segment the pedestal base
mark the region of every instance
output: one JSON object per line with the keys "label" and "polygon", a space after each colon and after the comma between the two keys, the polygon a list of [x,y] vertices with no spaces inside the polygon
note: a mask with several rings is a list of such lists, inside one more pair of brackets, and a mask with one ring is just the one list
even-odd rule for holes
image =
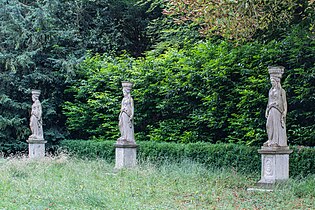
{"label": "pedestal base", "polygon": [[115,169],[130,168],[132,168],[136,166],[137,164],[136,156],[137,146],[139,145],[133,144],[124,144],[116,143],[115,146]]}
{"label": "pedestal base", "polygon": [[282,183],[287,180],[289,179],[289,154],[292,153],[292,150],[289,150],[289,147],[263,147],[258,151],[261,155],[261,179],[256,185],[260,187],[267,188],[271,188],[274,184],[278,183]]}
{"label": "pedestal base", "polygon": [[48,142],[43,139],[41,140],[28,139],[27,141],[29,144],[29,158],[41,158],[45,157],[45,143],[47,143]]}

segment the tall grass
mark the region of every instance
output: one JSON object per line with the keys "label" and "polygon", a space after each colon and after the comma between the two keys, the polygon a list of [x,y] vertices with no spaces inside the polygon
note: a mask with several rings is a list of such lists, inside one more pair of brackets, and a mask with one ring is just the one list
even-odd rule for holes
{"label": "tall grass", "polygon": [[247,192],[247,188],[253,186],[259,178],[254,175],[243,175],[231,170],[210,170],[200,164],[189,161],[184,161],[180,163],[164,163],[158,166],[144,160],[136,169],[115,171],[114,165],[103,160],[85,160],[73,158],[62,154],[56,157],[49,157],[36,161],[21,157],[17,157],[5,159],[0,159],[0,209],[311,209],[315,208],[315,176],[310,176],[302,180],[290,180],[287,185],[280,189],[276,188],[274,192]]}

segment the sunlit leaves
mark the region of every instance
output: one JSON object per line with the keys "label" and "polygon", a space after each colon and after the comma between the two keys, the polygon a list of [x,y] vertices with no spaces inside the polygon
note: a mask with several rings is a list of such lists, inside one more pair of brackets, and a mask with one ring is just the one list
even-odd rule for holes
{"label": "sunlit leaves", "polygon": [[[301,3],[295,0],[276,1],[254,0],[255,1],[241,0],[236,1],[230,0],[167,0],[163,14],[173,17],[174,21],[179,24],[186,23],[190,23],[198,25],[202,34],[208,36],[218,35],[230,39],[243,40],[247,40],[252,38],[258,30],[280,30],[285,27],[299,15],[301,20],[305,15],[310,14],[310,10],[314,9],[313,1],[305,1]],[[309,4],[309,7],[304,6]]]}

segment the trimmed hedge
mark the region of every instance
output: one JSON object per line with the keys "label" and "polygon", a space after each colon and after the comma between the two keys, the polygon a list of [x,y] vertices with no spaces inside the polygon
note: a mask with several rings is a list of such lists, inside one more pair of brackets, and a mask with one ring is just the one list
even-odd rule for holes
{"label": "trimmed hedge", "polygon": [[315,148],[313,147],[294,146],[290,148],[294,151],[293,152],[290,156],[290,175],[294,176],[303,177],[307,176],[309,174],[315,174]]}
{"label": "trimmed hedge", "polygon": [[106,141],[84,140],[64,140],[59,143],[59,147],[58,149],[64,150],[70,154],[81,158],[100,158],[105,159],[108,161],[113,161],[115,157],[115,154],[114,141]]}
{"label": "trimmed hedge", "polygon": [[[232,168],[238,172],[247,173],[260,173],[261,161],[260,155],[257,151],[258,147],[249,146],[234,144],[225,144],[195,143],[184,144],[160,142],[136,142],[139,146],[138,151],[138,160],[149,160],[158,164],[166,160],[173,161],[180,161],[188,158],[189,159],[213,168]],[[114,141],[99,141],[91,140],[87,141],[83,140],[65,140],[60,142],[60,147],[71,154],[79,157],[92,158],[102,158],[110,161],[114,161],[115,155]],[[293,152],[290,156],[290,176],[297,177],[304,177],[310,174],[315,174],[315,148],[306,147],[292,146]]]}

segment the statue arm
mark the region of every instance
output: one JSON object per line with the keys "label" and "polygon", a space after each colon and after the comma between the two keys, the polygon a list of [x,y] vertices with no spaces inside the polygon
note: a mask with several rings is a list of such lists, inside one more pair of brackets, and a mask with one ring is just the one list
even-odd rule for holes
{"label": "statue arm", "polygon": [[265,113],[265,117],[267,118],[269,114],[269,106],[267,106]]}
{"label": "statue arm", "polygon": [[269,91],[268,97],[268,101],[265,113],[265,117],[267,118],[269,114],[270,106],[270,92],[272,91]]}
{"label": "statue arm", "polygon": [[283,111],[281,117],[281,124],[283,128],[285,125],[286,120],[287,108],[286,93],[283,89],[281,92],[281,99],[283,103]]}
{"label": "statue arm", "polygon": [[36,111],[33,105],[31,112],[31,115],[34,115],[36,118]]}
{"label": "statue arm", "polygon": [[134,114],[134,102],[132,98],[131,99],[131,111],[130,120],[133,120]]}
{"label": "statue arm", "polygon": [[36,105],[35,108],[34,113],[33,113],[38,120],[40,120],[42,115],[42,108],[40,102],[37,101],[35,105]]}
{"label": "statue arm", "polygon": [[121,103],[120,116],[124,110],[123,104],[123,100]]}
{"label": "statue arm", "polygon": [[283,116],[286,117],[287,111],[287,105],[286,94],[285,90],[282,90],[282,94],[283,106]]}
{"label": "statue arm", "polygon": [[38,117],[41,118],[42,114],[42,107],[40,103],[38,105]]}

